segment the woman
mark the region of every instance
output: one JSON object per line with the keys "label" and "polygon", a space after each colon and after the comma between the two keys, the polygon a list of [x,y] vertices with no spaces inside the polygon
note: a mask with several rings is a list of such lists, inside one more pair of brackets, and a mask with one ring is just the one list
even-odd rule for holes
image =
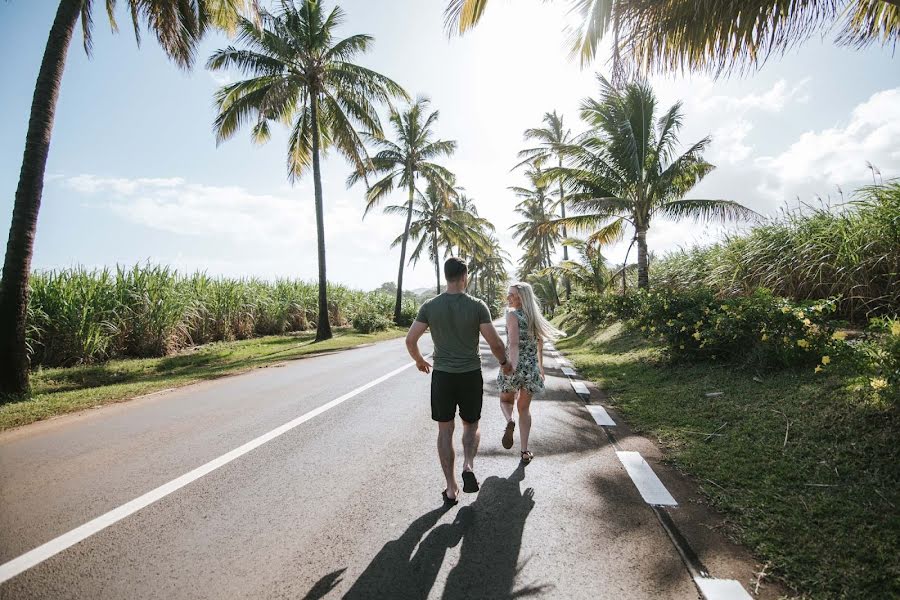
{"label": "woman", "polygon": [[501,409],[508,422],[502,439],[503,448],[512,448],[515,425],[513,418],[513,404],[517,403],[521,445],[521,460],[526,464],[530,463],[534,456],[528,448],[528,441],[531,425],[530,405],[534,394],[544,390],[543,347],[545,340],[554,341],[565,334],[555,328],[543,317],[531,285],[524,282],[516,282],[510,286],[507,298],[509,307],[506,317],[507,339],[507,353],[514,371],[507,377],[501,371],[497,378],[500,392]]}

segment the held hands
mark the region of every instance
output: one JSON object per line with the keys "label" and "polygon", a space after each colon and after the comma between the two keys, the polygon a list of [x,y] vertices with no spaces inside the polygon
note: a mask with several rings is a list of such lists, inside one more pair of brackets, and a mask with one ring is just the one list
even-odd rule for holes
{"label": "held hands", "polygon": [[507,363],[501,367],[502,371],[505,376],[509,376],[513,374],[514,370],[514,368],[511,362],[512,361],[507,361]]}
{"label": "held hands", "polygon": [[426,374],[430,373],[432,365],[423,359],[417,359],[416,362],[416,366],[418,370]]}

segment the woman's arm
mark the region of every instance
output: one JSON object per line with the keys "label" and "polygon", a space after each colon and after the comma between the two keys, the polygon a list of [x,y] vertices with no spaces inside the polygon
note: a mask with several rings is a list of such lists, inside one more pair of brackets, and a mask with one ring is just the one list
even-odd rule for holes
{"label": "woman's arm", "polygon": [[509,360],[512,368],[514,371],[517,367],[519,356],[519,329],[518,320],[516,316],[512,311],[508,311],[506,317],[507,336],[509,349]]}

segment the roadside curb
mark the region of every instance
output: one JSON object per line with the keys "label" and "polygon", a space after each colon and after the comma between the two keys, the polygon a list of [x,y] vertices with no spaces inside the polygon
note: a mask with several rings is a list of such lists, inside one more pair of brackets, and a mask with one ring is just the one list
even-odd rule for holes
{"label": "roadside curb", "polygon": [[574,392],[583,403],[598,427],[602,429],[610,443],[614,447],[617,457],[640,494],[652,511],[682,560],[701,597],[705,600],[752,600],[752,596],[746,591],[739,581],[732,579],[718,579],[710,576],[709,572],[675,524],[668,511],[678,509],[678,502],[664,486],[649,464],[638,452],[626,451],[620,446],[614,432],[617,425],[604,406],[598,402],[591,402],[592,393],[585,380],[581,379],[572,363],[551,344],[545,344],[548,355],[556,360],[561,371],[567,378]]}

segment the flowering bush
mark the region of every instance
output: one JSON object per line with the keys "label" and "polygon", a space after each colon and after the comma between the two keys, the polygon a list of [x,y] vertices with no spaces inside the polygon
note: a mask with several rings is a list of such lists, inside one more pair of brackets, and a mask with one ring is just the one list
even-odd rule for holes
{"label": "flowering bush", "polygon": [[768,291],[761,289],[746,297],[721,299],[710,289],[699,289],[688,292],[675,292],[668,290],[648,292],[643,290],[627,295],[584,296],[573,298],[572,309],[597,323],[621,319],[647,336],[665,343],[673,357],[708,360],[738,360],[764,367],[814,365],[817,371],[825,370],[835,357],[849,351],[841,333],[836,333],[826,318],[835,310],[836,300],[797,304],[774,296]]}
{"label": "flowering bush", "polygon": [[900,399],[900,318],[877,318],[870,321],[869,329],[857,345],[858,356],[862,357],[863,367],[868,374],[868,387],[880,397],[891,398],[895,401]]}

